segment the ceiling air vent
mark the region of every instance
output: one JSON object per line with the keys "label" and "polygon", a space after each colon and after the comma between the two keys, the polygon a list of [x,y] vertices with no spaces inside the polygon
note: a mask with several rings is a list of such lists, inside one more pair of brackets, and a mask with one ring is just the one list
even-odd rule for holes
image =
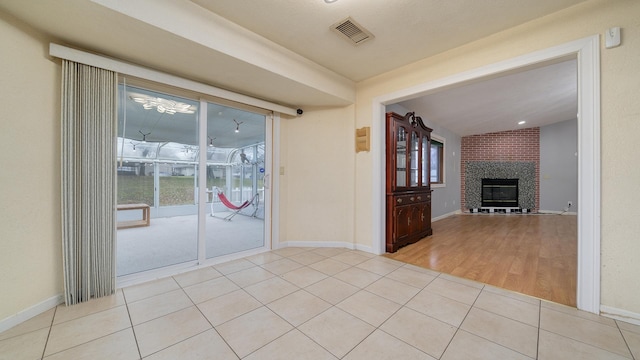
{"label": "ceiling air vent", "polygon": [[350,17],[336,23],[331,26],[331,30],[332,30],[349,40],[353,45],[358,45],[366,41],[374,38],[373,34],[357,23]]}

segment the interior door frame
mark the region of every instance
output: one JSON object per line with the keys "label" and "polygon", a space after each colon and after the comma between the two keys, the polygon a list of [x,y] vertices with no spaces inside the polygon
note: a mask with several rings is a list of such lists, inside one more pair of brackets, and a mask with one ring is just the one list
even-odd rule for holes
{"label": "interior door frame", "polygon": [[573,58],[577,60],[578,96],[578,240],[577,289],[577,309],[600,314],[600,294],[601,190],[600,98],[600,53],[599,34],[520,56],[464,72],[382,95],[372,100],[372,131],[373,181],[372,197],[373,251],[378,254],[385,253],[385,208],[384,204],[385,152],[384,132],[385,106],[414,98],[452,86],[552,61]]}

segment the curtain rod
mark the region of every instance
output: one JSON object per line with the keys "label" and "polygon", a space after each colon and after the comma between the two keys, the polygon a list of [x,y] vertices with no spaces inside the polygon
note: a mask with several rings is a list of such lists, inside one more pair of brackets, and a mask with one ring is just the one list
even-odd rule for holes
{"label": "curtain rod", "polygon": [[113,71],[119,73],[157,82],[228,100],[249,105],[276,112],[293,116],[297,115],[296,109],[291,108],[270,102],[198,82],[148,68],[138,65],[132,64],[119,60],[67,47],[54,43],[50,43],[49,53],[51,56]]}

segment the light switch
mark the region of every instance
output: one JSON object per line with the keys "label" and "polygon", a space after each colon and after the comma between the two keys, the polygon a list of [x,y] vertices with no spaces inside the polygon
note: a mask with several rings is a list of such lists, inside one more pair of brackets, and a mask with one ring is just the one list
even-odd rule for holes
{"label": "light switch", "polygon": [[606,30],[605,35],[605,44],[606,48],[613,48],[619,46],[621,43],[620,27],[614,27]]}

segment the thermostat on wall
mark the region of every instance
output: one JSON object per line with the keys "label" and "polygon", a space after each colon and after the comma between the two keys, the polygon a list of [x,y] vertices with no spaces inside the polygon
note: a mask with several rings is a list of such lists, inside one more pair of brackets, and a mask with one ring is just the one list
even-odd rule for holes
{"label": "thermostat on wall", "polygon": [[606,48],[613,48],[618,46],[621,44],[620,27],[614,27],[606,30],[605,35],[605,42]]}

